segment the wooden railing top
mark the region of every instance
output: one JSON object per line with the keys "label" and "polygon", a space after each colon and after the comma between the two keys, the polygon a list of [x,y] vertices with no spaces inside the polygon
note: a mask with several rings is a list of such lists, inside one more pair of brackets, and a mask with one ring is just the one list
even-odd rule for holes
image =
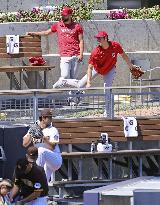
{"label": "wooden railing top", "polygon": [[[0,95],[4,96],[7,95],[7,96],[9,95],[14,96],[18,95],[20,96],[31,95],[33,96],[38,95],[42,95],[40,94],[44,95],[57,93],[61,93],[63,92],[58,89],[27,89],[25,90],[0,90]],[[53,65],[52,67],[54,67]]]}
{"label": "wooden railing top", "polygon": [[[1,95],[5,94],[6,92],[11,94],[14,95],[18,93],[19,95],[21,95],[19,94],[24,95],[29,92],[33,93],[42,94],[40,93],[45,94],[51,94],[57,92],[61,92],[59,93],[66,92],[67,92],[71,90],[77,90],[77,88],[61,88],[57,89],[27,89],[23,91],[21,90],[16,90],[16,93],[15,90],[1,90]],[[115,87],[117,86],[111,87],[106,88],[108,89],[112,89],[114,92],[114,88],[115,89],[119,90],[119,93],[121,89],[127,90],[132,89],[137,89],[137,90],[141,88],[143,89],[144,88],[160,88],[160,85],[151,85],[149,86],[129,86],[125,87],[127,86]],[[79,90],[91,91],[92,89],[92,91],[97,90],[97,91],[100,90],[104,90],[104,87],[93,87],[91,88],[79,88]],[[128,93],[128,95],[132,95],[132,93]],[[134,94],[136,95],[136,91]],[[155,118],[154,115],[153,118]],[[117,95],[119,94],[118,92]],[[158,117],[157,115],[156,118]]]}
{"label": "wooden railing top", "polygon": [[80,158],[78,157],[87,158],[91,158],[89,157],[93,158],[95,157],[96,158],[104,158],[118,156],[135,156],[152,155],[160,155],[160,149],[149,149],[145,150],[122,150],[114,152],[115,151],[109,152],[93,152],[95,153],[87,152],[62,152],[62,155],[63,159],[68,158],[66,159],[73,158]]}

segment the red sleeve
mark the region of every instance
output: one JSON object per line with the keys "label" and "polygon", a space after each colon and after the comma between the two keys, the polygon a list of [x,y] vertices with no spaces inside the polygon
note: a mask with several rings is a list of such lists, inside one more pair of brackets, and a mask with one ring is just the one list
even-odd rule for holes
{"label": "red sleeve", "polygon": [[76,29],[78,33],[78,35],[81,34],[83,34],[83,29],[81,25],[79,24],[77,24],[76,27]]}
{"label": "red sleeve", "polygon": [[94,63],[93,62],[94,60],[92,54],[91,54],[89,58],[88,63],[89,64],[93,65]]}
{"label": "red sleeve", "polygon": [[57,25],[59,24],[56,23],[52,25],[51,28],[52,33],[53,32],[57,32]]}
{"label": "red sleeve", "polygon": [[99,52],[99,46],[98,46],[96,47],[92,50],[90,57],[89,58],[89,59],[88,63],[93,65],[94,64],[99,60],[99,54],[100,50]]}
{"label": "red sleeve", "polygon": [[117,50],[119,54],[122,54],[124,52],[123,49],[119,43],[117,43]]}
{"label": "red sleeve", "polygon": [[91,53],[90,58],[89,56],[88,64],[90,64],[94,66],[95,62],[96,53],[94,49]]}
{"label": "red sleeve", "polygon": [[88,63],[94,66],[96,63],[97,58],[98,60],[98,51],[97,47],[93,49],[89,58]]}

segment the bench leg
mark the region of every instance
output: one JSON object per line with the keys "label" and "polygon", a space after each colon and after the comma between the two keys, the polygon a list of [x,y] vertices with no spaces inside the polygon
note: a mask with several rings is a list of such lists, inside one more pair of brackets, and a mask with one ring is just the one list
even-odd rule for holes
{"label": "bench leg", "polygon": [[21,72],[19,72],[20,82],[20,90],[24,89],[23,88],[22,82],[23,78],[22,80],[23,76],[23,71]]}
{"label": "bench leg", "polygon": [[158,165],[159,165],[158,169],[158,173],[160,173],[160,155],[158,155],[157,160]]}
{"label": "bench leg", "polygon": [[102,179],[102,161],[103,163],[102,159],[98,159],[98,178],[101,179]]}
{"label": "bench leg", "polygon": [[82,159],[79,159],[78,162],[79,169],[78,174],[78,180],[82,180]]}
{"label": "bench leg", "polygon": [[10,72],[10,90],[14,89],[13,88],[13,74],[14,73]]}
{"label": "bench leg", "polygon": [[63,187],[59,187],[59,198],[62,199],[63,199],[64,195],[64,188]]}
{"label": "bench leg", "polygon": [[55,172],[56,171],[52,172],[51,178],[51,182],[55,182]]}
{"label": "bench leg", "polygon": [[143,163],[142,156],[140,156],[139,159],[139,176],[141,177],[143,174]]}
{"label": "bench leg", "polygon": [[133,172],[132,161],[132,157],[130,157],[128,158],[129,164],[129,178],[133,178]]}
{"label": "bench leg", "polygon": [[47,87],[47,71],[44,71],[44,89],[48,88]]}
{"label": "bench leg", "polygon": [[72,163],[71,159],[68,159],[68,180],[72,180]]}
{"label": "bench leg", "polygon": [[109,179],[112,179],[114,177],[112,176],[113,170],[113,166],[112,168],[113,163],[112,158],[109,158]]}
{"label": "bench leg", "polygon": [[68,152],[72,152],[72,144],[68,144]]}
{"label": "bench leg", "polygon": [[133,142],[132,141],[128,141],[128,149],[131,150],[133,149]]}
{"label": "bench leg", "polygon": [[38,89],[38,78],[37,71],[35,71],[35,77],[36,89]]}
{"label": "bench leg", "polygon": [[36,95],[36,93],[34,93],[33,100],[33,118],[34,122],[36,122],[38,118],[38,99]]}

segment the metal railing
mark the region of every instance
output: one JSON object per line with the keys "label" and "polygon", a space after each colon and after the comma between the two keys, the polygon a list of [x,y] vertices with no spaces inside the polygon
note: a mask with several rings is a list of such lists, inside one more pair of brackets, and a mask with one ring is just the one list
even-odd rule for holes
{"label": "metal railing", "polygon": [[[0,121],[10,121],[14,123],[31,123],[37,120],[40,110],[44,108],[54,108],[54,118],[83,118],[81,117],[90,118],[95,118],[104,117],[111,118],[125,116],[147,116],[152,117],[160,115],[160,86],[141,86],[141,92],[139,92],[140,87],[136,86],[128,87],[113,87],[107,88],[105,92],[103,87],[76,90],[77,89],[54,89],[32,90],[0,91]],[[107,102],[105,101],[109,101],[109,108],[106,106]],[[110,93],[108,94],[106,100],[106,93]],[[150,89],[150,92],[147,90]]]}

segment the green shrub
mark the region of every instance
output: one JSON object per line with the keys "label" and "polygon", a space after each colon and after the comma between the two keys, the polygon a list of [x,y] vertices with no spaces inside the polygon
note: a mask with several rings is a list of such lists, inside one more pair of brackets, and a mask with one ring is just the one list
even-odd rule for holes
{"label": "green shrub", "polygon": [[41,8],[33,8],[32,11],[25,11],[21,10],[15,13],[0,13],[0,23],[11,22],[29,22],[48,21],[59,21],[61,18],[60,13],[61,9],[65,6],[71,6],[73,9],[73,19],[76,21],[86,20],[90,20],[92,17],[92,10],[94,9],[95,5],[99,4],[103,1],[101,0],[89,0],[86,2],[85,2],[82,0],[71,0],[71,3],[69,4],[63,4],[57,7],[55,11],[44,11],[39,9]]}
{"label": "green shrub", "polygon": [[160,9],[159,5],[157,5],[152,8],[135,9],[131,10],[127,10],[128,14],[131,19],[151,19],[160,20]]}
{"label": "green shrub", "polygon": [[[76,21],[90,20],[92,17],[92,11],[95,7],[101,3],[102,3],[102,0],[89,0],[84,2],[83,0],[71,0],[71,2],[69,5],[67,4],[63,4],[57,7],[55,11],[44,11],[39,8],[34,8],[30,11],[25,11],[21,10],[17,12],[11,13],[4,13],[0,12],[0,23],[13,22],[32,22],[51,21],[59,21],[61,18],[60,13],[61,9],[65,6],[70,6],[73,8],[73,19]],[[111,11],[110,14],[107,14],[107,19],[115,19],[113,20],[120,19],[149,19],[160,20],[160,7],[157,5],[152,8],[132,9],[122,9],[124,10]]]}

